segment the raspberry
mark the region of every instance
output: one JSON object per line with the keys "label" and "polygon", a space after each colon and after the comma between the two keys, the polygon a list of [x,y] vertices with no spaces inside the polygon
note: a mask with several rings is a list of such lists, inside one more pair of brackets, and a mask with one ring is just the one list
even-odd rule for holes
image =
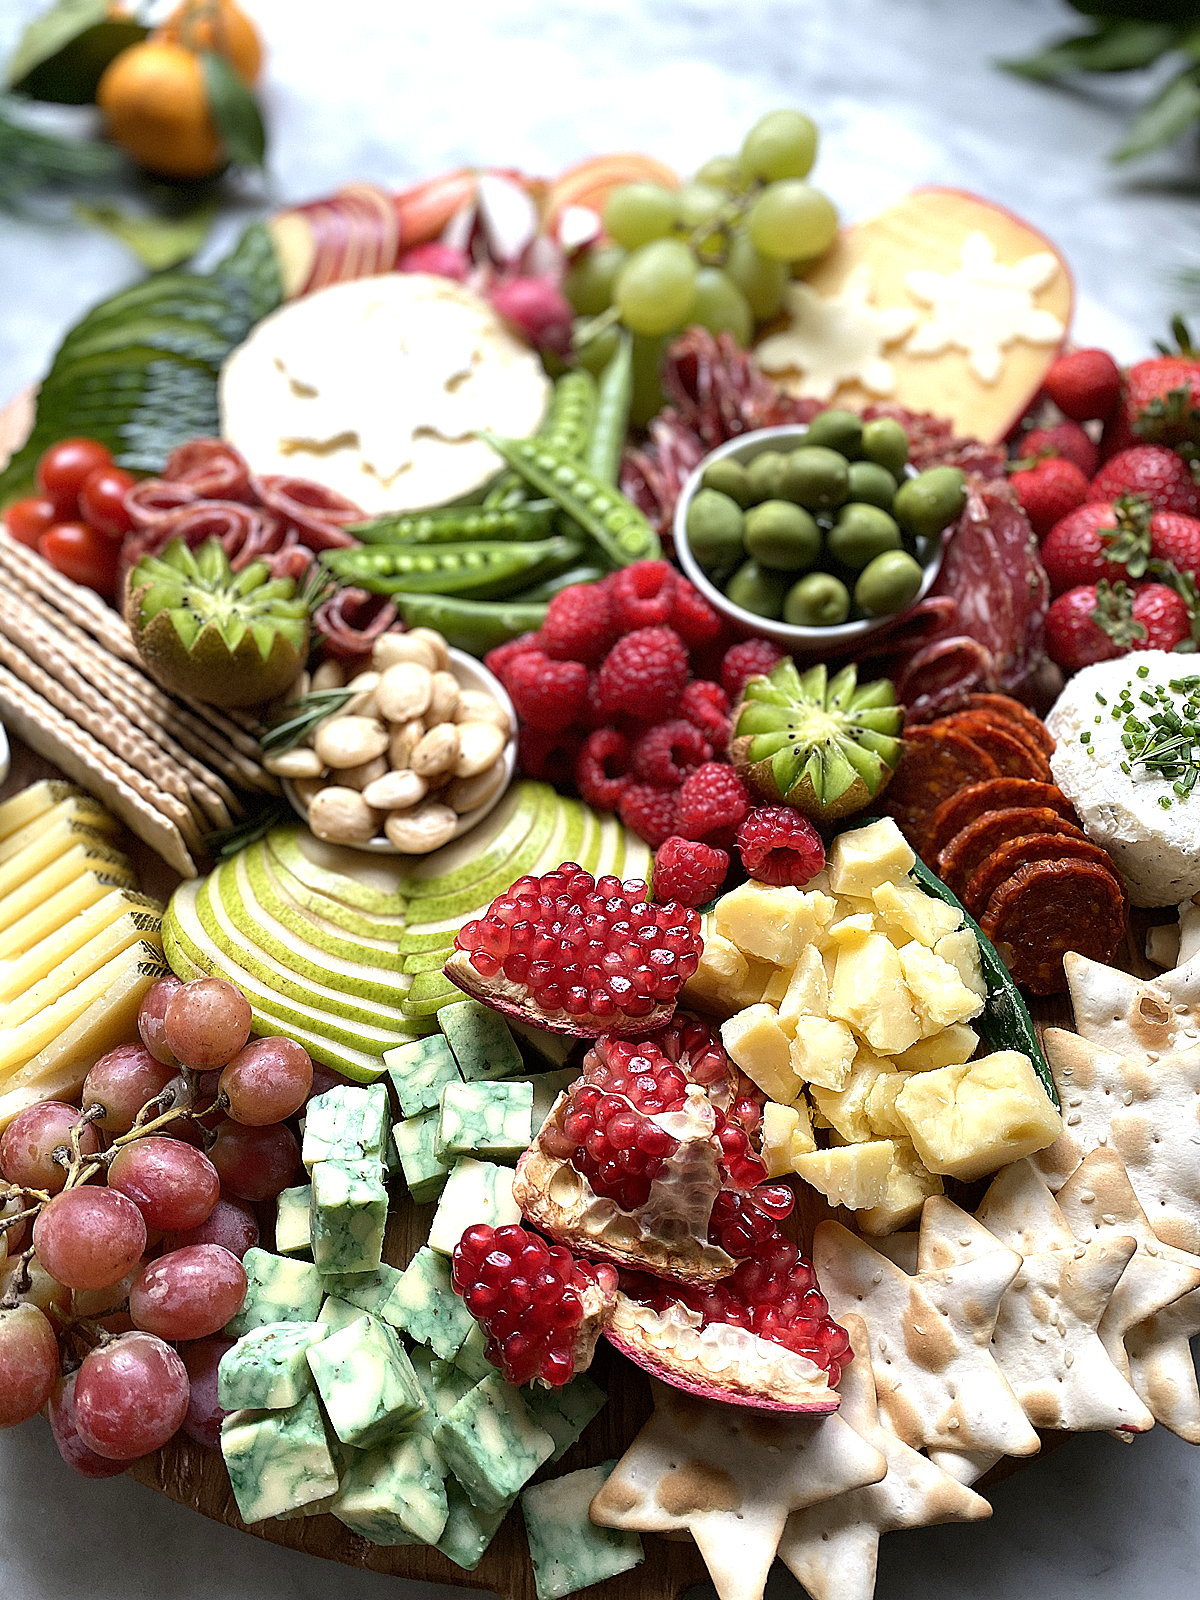
{"label": "raspberry", "polygon": [[688,721],[676,719],[658,724],[642,733],[634,744],[632,755],[633,768],[638,778],[661,787],[679,788],[689,773],[712,757],[712,748],[701,732]]}
{"label": "raspberry", "polygon": [[731,705],[735,705],[740,697],[746,681],[753,676],[767,674],[783,657],[785,652],[768,639],[756,638],[733,645],[725,654],[721,668],[721,681]]}
{"label": "raspberry", "polygon": [[594,666],[601,661],[619,634],[606,585],[599,583],[580,583],[562,590],[549,601],[541,632],[542,647],[547,655],[558,660],[571,660]]}
{"label": "raspberry", "polygon": [[699,729],[716,751],[724,751],[728,743],[731,731],[729,698],[719,684],[705,679],[696,679],[687,685],[680,702],[680,714]]}
{"label": "raspberry", "polygon": [[698,842],[672,835],[659,848],[655,857],[653,876],[653,891],[656,899],[698,907],[715,898],[723,884],[729,868],[729,853]]}
{"label": "raspberry", "polygon": [[609,580],[613,616],[618,632],[661,626],[671,622],[678,576],[668,562],[660,560],[644,560],[613,573]]}
{"label": "raspberry", "polygon": [[580,716],[586,706],[588,685],[587,670],[582,664],[570,661],[554,661],[541,650],[525,650],[506,664],[504,682],[521,722],[540,731],[553,732],[566,728]]}
{"label": "raspberry", "polygon": [[717,639],[723,629],[723,621],[720,615],[687,579],[678,577],[676,582],[671,613],[669,621],[690,649],[697,649]]}
{"label": "raspberry", "polygon": [[580,735],[572,729],[548,732],[524,726],[518,732],[518,763],[521,771],[528,777],[550,783],[559,788],[570,786],[580,743]]}
{"label": "raspberry", "polygon": [[676,830],[676,791],[647,784],[631,782],[624,791],[618,806],[620,819],[654,849]]}
{"label": "raspberry", "polygon": [[738,827],[737,844],[744,868],[753,879],[777,886],[802,886],[823,868],[825,860],[824,846],[811,822],[792,807],[785,805],[755,807]]}
{"label": "raspberry", "polygon": [[712,835],[738,828],[750,807],[750,796],[745,784],[731,766],[718,762],[708,762],[701,766],[686,779],[679,792],[677,815],[678,832],[686,838],[713,843]]}
{"label": "raspberry", "polygon": [[630,749],[628,740],[615,728],[607,727],[594,730],[585,741],[575,764],[575,783],[583,799],[598,810],[611,812],[618,810],[621,799],[632,780],[629,773]]}
{"label": "raspberry", "polygon": [[678,635],[668,627],[650,627],[636,630],[619,639],[606,656],[599,670],[598,694],[601,706],[609,713],[627,712],[650,723],[674,714],[689,674],[688,652]]}
{"label": "raspberry", "polygon": [[507,674],[511,663],[522,654],[542,649],[542,641],[540,633],[533,632],[524,634],[488,652],[484,658],[484,665],[508,688]]}

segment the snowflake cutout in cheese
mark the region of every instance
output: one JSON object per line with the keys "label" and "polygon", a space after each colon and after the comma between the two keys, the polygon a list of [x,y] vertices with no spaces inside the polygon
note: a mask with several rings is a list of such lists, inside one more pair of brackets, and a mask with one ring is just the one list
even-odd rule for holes
{"label": "snowflake cutout in cheese", "polygon": [[904,283],[915,299],[932,308],[932,315],[917,327],[905,345],[906,355],[939,355],[952,348],[963,351],[977,377],[986,384],[995,384],[1003,368],[1003,351],[1019,338],[1035,345],[1055,345],[1065,336],[1065,326],[1057,316],[1034,305],[1033,296],[1050,283],[1060,268],[1057,258],[1050,252],[1035,252],[1008,266],[997,261],[995,245],[983,232],[971,231],[962,244],[959,267],[947,274],[923,268],[907,273]]}
{"label": "snowflake cutout in cheese", "polygon": [[843,383],[858,382],[870,394],[884,398],[895,392],[895,370],[883,353],[886,347],[909,335],[918,320],[916,313],[905,307],[877,307],[873,305],[871,269],[863,263],[853,269],[836,295],[822,295],[805,282],[792,283],[787,293],[790,327],[761,341],[754,354],[764,371],[800,370],[802,378],[795,392],[803,396],[827,401]]}

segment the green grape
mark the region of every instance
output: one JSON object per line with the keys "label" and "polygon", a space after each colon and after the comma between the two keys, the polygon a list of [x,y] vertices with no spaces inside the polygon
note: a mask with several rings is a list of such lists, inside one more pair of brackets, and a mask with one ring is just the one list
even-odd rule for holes
{"label": "green grape", "polygon": [[744,175],[735,156],[717,156],[706,161],[696,173],[693,182],[730,191],[739,191],[744,185]]}
{"label": "green grape", "polygon": [[831,245],[836,235],[838,219],[832,203],[823,192],[799,179],[786,179],[768,185],[755,200],[747,217],[750,240],[761,253],[776,260],[787,261],[819,255]]}
{"label": "green grape", "polygon": [[817,151],[818,129],[811,119],[796,110],[781,109],[765,114],[746,135],[739,157],[740,166],[750,176],[768,181],[805,177],[813,166]]}
{"label": "green grape", "polygon": [[661,371],[663,358],[675,329],[670,334],[656,338],[634,337],[632,343],[633,384],[630,411],[630,422],[636,426],[645,426],[662,408],[666,402],[661,383]]}
{"label": "green grape", "polygon": [[634,333],[652,337],[664,334],[679,326],[687,316],[695,292],[697,265],[694,254],[681,240],[657,239],[631,252],[616,278],[614,299],[622,321]]}
{"label": "green grape", "polygon": [[613,240],[631,250],[668,234],[676,222],[678,207],[675,193],[659,185],[643,182],[624,185],[614,190],[605,205],[603,220],[605,230]]}
{"label": "green grape", "polygon": [[744,232],[739,231],[732,238],[724,270],[745,296],[756,319],[762,321],[772,318],[781,310],[789,277],[785,262],[770,259],[759,253]]}
{"label": "green grape", "polygon": [[686,320],[691,324],[698,324],[715,334],[725,331],[731,332],[741,347],[747,347],[753,334],[754,318],[749,303],[740,289],[721,269],[711,266],[703,266],[696,275],[695,294]]}
{"label": "green grape", "polygon": [[682,186],[677,192],[678,212],[677,226],[683,231],[688,232],[711,224],[726,205],[726,195],[716,187],[693,182]]}
{"label": "green grape", "polygon": [[626,251],[616,244],[608,243],[581,250],[563,279],[563,292],[575,311],[582,316],[595,316],[606,310],[611,303],[614,279],[626,257]]}

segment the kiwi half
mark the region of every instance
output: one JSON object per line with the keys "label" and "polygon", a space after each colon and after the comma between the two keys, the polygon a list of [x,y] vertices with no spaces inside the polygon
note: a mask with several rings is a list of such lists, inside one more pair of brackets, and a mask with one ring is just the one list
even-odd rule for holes
{"label": "kiwi half", "polygon": [[783,801],[815,819],[836,819],[861,809],[880,795],[893,775],[902,750],[903,707],[897,705],[891,681],[883,678],[859,687],[855,666],[847,666],[830,678],[823,663],[800,674],[791,658],[785,658],[768,675],[749,678],[736,712],[730,754],[735,767],[758,794],[771,801]]}
{"label": "kiwi half", "polygon": [[291,578],[273,578],[265,562],[254,562],[235,573],[219,540],[211,538],[194,551],[178,538],[157,555],[143,557],[128,575],[124,611],[137,649],[160,682],[173,692],[223,707],[251,706],[270,700],[288,688],[304,666],[309,642],[309,610]]}

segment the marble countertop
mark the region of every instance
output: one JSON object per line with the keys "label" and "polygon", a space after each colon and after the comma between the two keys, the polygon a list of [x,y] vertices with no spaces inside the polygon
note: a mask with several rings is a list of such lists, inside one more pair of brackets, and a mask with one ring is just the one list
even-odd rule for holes
{"label": "marble countertop", "polygon": [[[1121,173],[1105,160],[1144,81],[1053,92],[996,72],[991,63],[1070,29],[1073,14],[1057,0],[626,0],[460,0],[417,8],[370,0],[243,0],[270,41],[265,96],[272,137],[271,199],[308,199],[357,177],[394,185],[483,158],[550,173],[592,151],[642,147],[685,170],[735,144],[758,114],[778,104],[799,104],[821,123],[823,145],[817,176],[848,216],[868,214],[918,182],[960,185],[1011,206],[1056,239],[1074,266],[1080,297],[1076,334],[1130,359],[1144,352],[1183,300],[1174,276],[1199,262],[1200,170],[1177,151]],[[1069,1600],[1195,1600],[1200,1559],[1200,1454],[1160,1428],[1129,1447],[1106,1436],[1081,1437],[996,1489],[990,1523],[910,1532],[882,1543],[878,1600],[1017,1600],[1043,1590]],[[0,1595],[6,1600],[308,1600],[381,1600],[403,1588],[396,1580],[332,1566],[210,1523],[127,1480],[83,1481],[62,1465],[42,1421],[0,1435]],[[66,325],[91,302],[135,278],[135,264],[115,241],[75,225],[46,226],[0,219],[0,386],[7,394],[38,378]],[[0,55],[45,0],[9,0],[0,10]],[[799,1597],[799,1587],[778,1568],[769,1600]],[[414,1583],[407,1600],[455,1593]]]}

